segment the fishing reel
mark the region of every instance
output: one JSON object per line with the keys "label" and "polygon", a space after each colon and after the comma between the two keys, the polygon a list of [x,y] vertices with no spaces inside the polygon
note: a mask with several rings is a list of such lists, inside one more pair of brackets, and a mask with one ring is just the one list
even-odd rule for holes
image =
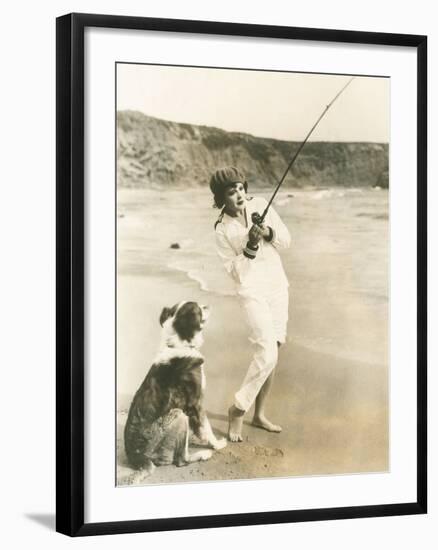
{"label": "fishing reel", "polygon": [[260,226],[262,225],[264,220],[262,216],[257,212],[253,212],[251,216],[252,223],[255,225]]}

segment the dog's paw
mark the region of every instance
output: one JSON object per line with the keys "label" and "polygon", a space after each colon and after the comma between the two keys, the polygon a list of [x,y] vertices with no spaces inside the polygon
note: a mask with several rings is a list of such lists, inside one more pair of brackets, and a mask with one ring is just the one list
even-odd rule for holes
{"label": "dog's paw", "polygon": [[211,450],[203,450],[198,452],[200,453],[198,454],[200,462],[201,461],[206,461],[210,459],[212,457],[213,453]]}
{"label": "dog's paw", "polygon": [[227,442],[225,438],[223,438],[216,440],[216,441],[212,446],[215,451],[220,450],[226,447],[227,446]]}

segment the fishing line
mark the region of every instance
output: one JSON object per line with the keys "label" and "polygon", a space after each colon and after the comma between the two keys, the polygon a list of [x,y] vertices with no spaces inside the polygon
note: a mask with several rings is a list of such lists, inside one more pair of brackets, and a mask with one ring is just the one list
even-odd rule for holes
{"label": "fishing line", "polygon": [[255,211],[252,215],[252,222],[257,225],[261,225],[265,218],[272,203],[286,176],[293,165],[302,149],[317,126],[333,104],[337,99],[344,91],[356,77],[352,77],[341,89],[332,100],[325,108],[312,127],[299,147],[289,163],[273,194],[270,199],[266,207],[261,216]]}

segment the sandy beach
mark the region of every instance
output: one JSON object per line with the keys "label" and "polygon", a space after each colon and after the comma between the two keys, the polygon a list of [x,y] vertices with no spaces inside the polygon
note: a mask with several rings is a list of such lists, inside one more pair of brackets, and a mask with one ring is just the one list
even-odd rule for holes
{"label": "sandy beach", "polygon": [[[204,403],[213,428],[217,436],[225,436],[227,429],[226,412],[252,358],[247,331],[237,300],[230,295],[231,286],[222,283],[226,275],[211,254],[214,217],[207,194],[185,191],[164,194],[126,190],[118,193],[117,349],[117,485],[192,482],[219,480],[338,474],[387,471],[389,467],[388,440],[387,280],[387,195],[355,194],[346,197],[341,191],[282,195],[276,208],[290,228],[294,244],[282,260],[291,283],[288,340],[281,350],[268,409],[269,416],[283,427],[282,434],[272,434],[250,425],[251,411],[245,417],[243,443],[233,444],[214,454],[212,460],[179,468],[172,466],[157,468],[149,479],[137,474],[127,465],[123,447],[123,429],[132,397],[146,374],[157,351],[160,332],[158,320],[162,308],[184,300],[192,300],[210,305],[212,312],[204,333],[205,343],[202,350],[205,359],[207,383]],[[179,250],[169,246],[176,242],[180,243]]]}

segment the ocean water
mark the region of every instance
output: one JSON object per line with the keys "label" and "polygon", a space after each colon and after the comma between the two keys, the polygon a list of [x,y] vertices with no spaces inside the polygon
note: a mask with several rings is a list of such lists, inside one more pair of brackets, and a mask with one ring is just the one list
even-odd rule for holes
{"label": "ocean water", "polygon": [[[356,189],[332,188],[328,189],[286,190],[278,194],[274,207],[289,229],[292,237],[292,248],[281,253],[283,264],[290,283],[288,340],[321,352],[359,360],[364,363],[388,364],[389,258],[389,218],[388,191],[379,189]],[[212,205],[211,194],[206,190],[191,189],[164,191],[119,190],[117,210],[117,265],[119,277],[125,274],[143,276],[174,272],[183,273],[206,294],[205,304],[212,295],[233,299],[233,285],[216,255],[214,241],[214,223],[219,213]],[[271,191],[257,193],[268,199]]]}

